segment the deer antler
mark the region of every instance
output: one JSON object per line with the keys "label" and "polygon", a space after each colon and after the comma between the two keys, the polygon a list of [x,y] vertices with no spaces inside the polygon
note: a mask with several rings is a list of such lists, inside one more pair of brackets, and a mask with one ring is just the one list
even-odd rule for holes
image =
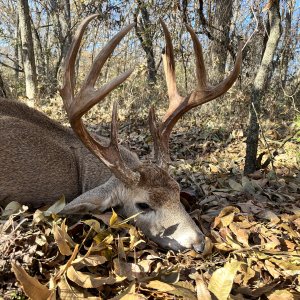
{"label": "deer antler", "polygon": [[82,38],[85,29],[91,20],[99,15],[95,14],[84,19],[77,30],[65,61],[64,80],[64,84],[60,91],[71,126],[77,135],[88,149],[106,165],[121,181],[130,186],[138,183],[140,175],[136,172],[132,171],[124,162],[120,154],[117,138],[117,104],[114,103],[112,115],[110,142],[108,146],[103,146],[88,132],[83,123],[81,117],[96,104],[105,98],[109,93],[123,82],[129,77],[133,70],[126,71],[98,89],[93,88],[104,64],[121,40],[134,26],[134,24],[128,25],[111,39],[100,52],[93,63],[83,85],[77,95],[74,94],[75,84],[75,62]]}
{"label": "deer antler", "polygon": [[169,102],[169,106],[163,118],[162,122],[158,125],[156,120],[154,108],[151,108],[149,114],[149,120],[150,130],[153,138],[154,144],[155,159],[161,166],[166,167],[170,160],[169,155],[169,138],[172,130],[177,121],[182,117],[184,113],[195,107],[210,101],[220,96],[229,90],[237,78],[239,74],[242,62],[242,47],[240,46],[237,55],[234,67],[230,74],[220,83],[215,86],[210,86],[207,80],[206,72],[201,45],[195,33],[191,27],[187,25],[185,25],[192,39],[194,49],[196,64],[197,87],[191,93],[184,97],[178,93],[176,83],[175,68],[175,64],[173,51],[173,47],[170,34],[164,21],[160,19],[165,37],[166,43],[165,53],[163,55],[163,63],[167,86]]}

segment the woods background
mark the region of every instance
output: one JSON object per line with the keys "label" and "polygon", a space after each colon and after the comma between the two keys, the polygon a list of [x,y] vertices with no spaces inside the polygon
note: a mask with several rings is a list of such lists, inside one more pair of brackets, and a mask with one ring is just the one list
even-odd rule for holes
{"label": "woods background", "polygon": [[[2,96],[18,98],[42,110],[55,119],[65,120],[61,108],[62,104],[57,91],[60,85],[60,76],[64,58],[69,47],[76,27],[83,18],[94,13],[99,13],[99,18],[89,26],[77,65],[77,84],[80,85],[94,57],[111,36],[127,24],[136,22],[136,28],[123,41],[105,66],[99,80],[100,85],[125,70],[134,67],[135,71],[131,78],[109,96],[110,100],[88,114],[89,123],[110,122],[110,107],[114,98],[120,102],[120,118],[129,122],[125,127],[139,120],[142,128],[147,130],[146,118],[150,105],[155,105],[158,109],[167,107],[166,90],[161,60],[161,55],[164,45],[164,38],[158,21],[161,17],[166,23],[172,35],[175,53],[177,80],[180,91],[185,95],[195,87],[194,60],[193,49],[190,38],[185,28],[185,23],[192,26],[201,40],[206,64],[211,84],[216,84],[222,80],[232,67],[239,43],[244,43],[242,71],[239,80],[231,90],[222,98],[195,110],[183,119],[181,126],[188,123],[187,128],[177,130],[186,134],[195,127],[202,128],[196,136],[206,133],[202,140],[211,143],[228,140],[230,135],[239,136],[247,142],[247,157],[244,171],[247,175],[271,164],[280,149],[291,139],[295,140],[299,126],[299,39],[300,2],[295,0],[245,1],[228,0],[194,1],[74,1],[66,0],[36,1],[21,0],[15,1],[1,0],[0,23],[0,92]],[[215,128],[220,136],[215,141],[208,137]],[[176,146],[173,154],[179,158],[187,158],[188,152],[178,157]],[[268,144],[268,139],[282,141],[276,145]],[[291,163],[295,166],[299,159],[299,152]],[[245,153],[239,162],[239,167],[243,168]],[[135,140],[146,137],[141,133],[134,136]],[[207,150],[196,146],[198,154]],[[263,159],[258,155],[264,152],[268,155]],[[262,144],[257,155],[257,147],[259,140]],[[263,135],[259,138],[261,130]]]}
{"label": "woods background", "polygon": [[148,110],[153,104],[159,117],[163,116],[168,104],[167,90],[161,58],[165,43],[159,18],[165,21],[172,35],[176,65],[177,83],[180,94],[187,95],[196,86],[195,63],[192,43],[184,24],[189,24],[195,31],[201,42],[210,83],[214,85],[225,79],[232,68],[239,45],[244,45],[242,69],[238,80],[225,95],[186,114],[175,126],[170,141],[172,164],[169,171],[181,186],[181,201],[205,236],[204,253],[163,251],[131,225],[119,220],[115,212],[82,216],[79,221],[74,215],[66,219],[59,216],[66,202],[63,196],[51,207],[30,212],[26,206],[13,202],[1,211],[0,234],[0,299],[26,299],[25,294],[32,299],[128,299],[253,299],[299,299],[300,289],[300,183],[299,163],[300,123],[300,73],[299,69],[300,47],[300,0],[172,0],[87,1],[83,0],[0,0],[0,97],[17,99],[44,112],[53,119],[68,125],[62,102],[58,90],[61,85],[62,66],[76,28],[85,17],[95,13],[100,14],[87,28],[76,65],[76,84],[79,89],[96,55],[111,37],[126,25],[136,21],[136,26],[121,42],[103,68],[97,85],[101,86],[125,70],[136,68],[130,78],[107,96],[107,100],[89,111],[84,117],[89,129],[105,136],[109,134],[112,104],[116,99],[119,104],[119,139],[121,144],[129,147],[143,160],[151,159],[151,138],[148,125]]}

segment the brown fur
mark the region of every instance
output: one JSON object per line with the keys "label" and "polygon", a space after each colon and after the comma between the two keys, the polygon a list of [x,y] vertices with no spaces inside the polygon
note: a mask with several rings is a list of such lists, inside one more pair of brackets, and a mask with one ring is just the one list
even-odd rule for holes
{"label": "brown fur", "polygon": [[[97,158],[88,151],[71,130],[50,119],[43,114],[18,102],[0,98],[0,204],[5,205],[13,200],[37,208],[45,204],[51,204],[64,194],[68,202],[63,213],[77,213],[102,211],[112,206],[120,205],[126,217],[141,212],[137,219],[137,224],[144,232],[163,246],[176,250],[201,244],[202,236],[195,224],[180,204],[179,187],[177,183],[167,172],[155,165],[148,163],[141,163],[134,153],[120,146],[121,155],[126,164],[133,170],[138,171],[141,179],[136,187],[127,187]],[[139,208],[139,203],[147,203],[151,209],[144,211]],[[103,144],[107,144],[108,140],[98,135],[97,139]]]}

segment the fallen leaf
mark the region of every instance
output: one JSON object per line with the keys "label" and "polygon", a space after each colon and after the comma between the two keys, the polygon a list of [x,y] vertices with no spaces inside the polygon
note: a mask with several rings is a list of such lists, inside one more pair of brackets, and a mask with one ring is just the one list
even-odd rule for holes
{"label": "fallen leaf", "polygon": [[53,214],[57,214],[62,211],[65,206],[65,196],[63,196],[51,206],[45,211],[43,212],[45,216],[49,216]]}
{"label": "fallen leaf", "polygon": [[212,300],[211,295],[205,282],[203,278],[203,276],[198,273],[195,273],[188,276],[196,281],[196,286],[197,300]]}
{"label": "fallen leaf", "polygon": [[47,287],[43,285],[35,278],[31,276],[20,266],[19,266],[14,262],[12,262],[12,269],[17,279],[20,283],[26,295],[33,300],[46,300],[51,296],[51,292],[50,291]]}
{"label": "fallen leaf", "polygon": [[269,300],[293,300],[297,298],[294,298],[293,294],[286,290],[275,290],[275,291],[271,293],[268,297]]}
{"label": "fallen leaf", "polygon": [[[106,284],[112,284],[116,283],[116,279],[114,277],[110,276],[111,277],[106,277],[96,276],[90,273],[85,273],[78,271],[72,266],[70,266],[67,270],[66,274],[67,274],[68,279],[69,279],[78,285],[84,288],[98,288]],[[126,278],[125,276],[124,279]]]}
{"label": "fallen leaf", "polygon": [[208,288],[218,299],[219,300],[227,300],[229,296],[230,292],[232,288],[234,278],[241,264],[240,262],[235,260],[231,260],[231,261],[226,263],[224,267],[218,269],[213,273],[209,282]]}
{"label": "fallen leaf", "polygon": [[21,204],[15,201],[10,202],[7,206],[6,206],[1,215],[4,217],[5,216],[9,216],[13,214],[17,213],[21,210],[22,206]]}
{"label": "fallen leaf", "polygon": [[65,219],[61,227],[59,227],[55,221],[53,224],[53,235],[58,247],[61,254],[69,256],[72,254],[72,251],[68,243],[67,244],[67,240],[70,240],[70,237],[67,237],[68,235],[66,231],[66,229],[63,225],[65,221]]}
{"label": "fallen leaf", "polygon": [[157,290],[161,292],[165,292],[179,297],[183,297],[185,299],[193,300],[197,300],[197,299],[194,293],[190,290],[186,288],[178,286],[179,285],[165,283],[161,281],[157,280],[152,280],[154,281],[150,281],[147,285],[146,284],[147,288],[151,288]]}

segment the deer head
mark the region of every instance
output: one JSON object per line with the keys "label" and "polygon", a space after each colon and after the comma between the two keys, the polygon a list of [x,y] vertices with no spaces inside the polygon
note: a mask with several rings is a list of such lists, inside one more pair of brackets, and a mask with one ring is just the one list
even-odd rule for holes
{"label": "deer head", "polygon": [[117,107],[116,102],[113,107],[110,138],[110,142],[108,146],[101,144],[97,138],[88,132],[81,118],[93,106],[101,101],[114,89],[127,79],[133,70],[126,71],[98,89],[94,88],[95,83],[104,64],[122,38],[133,28],[134,24],[129,25],[113,37],[100,52],[93,63],[79,92],[75,95],[74,90],[75,80],[75,63],[76,57],[84,31],[89,22],[98,15],[93,15],[86,18],[78,28],[67,56],[65,64],[64,83],[61,93],[70,123],[74,131],[88,149],[108,167],[121,184],[112,194],[116,193],[123,194],[116,203],[111,199],[112,203],[121,205],[121,211],[127,217],[139,213],[136,219],[136,224],[145,234],[163,247],[178,250],[189,248],[193,248],[198,251],[202,251],[204,244],[204,236],[180,203],[180,189],[178,183],[168,174],[169,154],[169,138],[173,127],[183,114],[192,108],[205,103],[225,93],[232,85],[238,76],[241,64],[241,48],[239,51],[234,68],[230,75],[218,85],[213,87],[208,85],[206,75],[201,46],[193,30],[187,26],[193,42],[196,59],[196,72],[198,85],[194,91],[184,97],[179,95],[176,87],[174,55],[170,34],[164,22],[160,20],[166,40],[166,47],[163,60],[169,99],[169,107],[161,123],[156,122],[154,107],[149,110],[149,124],[154,143],[155,163],[141,163],[135,168],[129,167],[124,154],[118,145],[117,136]]}

